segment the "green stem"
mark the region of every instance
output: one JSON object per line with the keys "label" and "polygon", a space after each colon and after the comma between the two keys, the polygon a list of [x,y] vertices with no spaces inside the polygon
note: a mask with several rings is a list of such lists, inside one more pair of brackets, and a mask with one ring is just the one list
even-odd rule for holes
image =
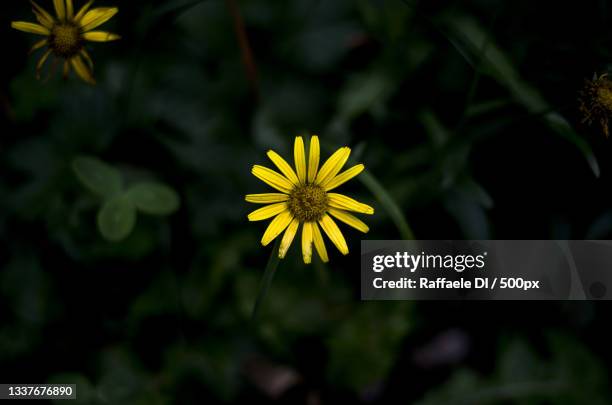
{"label": "green stem", "polygon": [[253,310],[251,319],[254,323],[258,318],[259,313],[264,300],[267,295],[280,261],[278,254],[278,250],[281,237],[277,237],[269,259],[267,264],[260,284],[260,288],[258,294]]}
{"label": "green stem", "polygon": [[[414,234],[411,228],[398,205],[393,198],[376,178],[368,171],[365,170],[357,177],[369,190],[376,198],[386,210],[398,229],[403,240],[414,240],[415,238]],[[360,144],[355,148],[356,154],[348,161],[352,164],[356,164],[356,162],[363,151],[362,144]],[[326,149],[330,149],[328,146]]]}
{"label": "green stem", "polygon": [[367,171],[365,171],[360,174],[359,179],[370,191],[378,200],[385,209],[395,224],[399,231],[403,240],[414,240],[415,238],[412,230],[399,207],[393,198],[379,182],[376,178]]}

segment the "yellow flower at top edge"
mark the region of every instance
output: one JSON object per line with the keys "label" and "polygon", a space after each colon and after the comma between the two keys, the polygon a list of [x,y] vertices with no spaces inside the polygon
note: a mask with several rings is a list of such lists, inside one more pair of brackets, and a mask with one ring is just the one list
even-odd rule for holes
{"label": "yellow flower at top edge", "polygon": [[85,41],[100,42],[106,42],[120,39],[118,35],[103,31],[93,30],[112,18],[118,11],[117,7],[90,8],[94,0],[89,1],[75,14],[73,0],[53,0],[56,16],[52,15],[33,1],[31,1],[38,24],[29,22],[15,21],[11,23],[12,28],[45,37],[39,41],[32,47],[31,52],[44,47],[48,48],[37,63],[37,78],[40,78],[40,72],[45,63],[51,55],[64,60],[63,68],[64,76],[67,76],[72,68],[82,80],[90,84],[95,84],[93,73],[93,62],[85,48]]}
{"label": "yellow flower at top edge", "polygon": [[295,171],[280,155],[271,150],[266,153],[281,173],[256,164],[252,170],[253,175],[281,193],[251,194],[246,196],[246,201],[258,204],[266,204],[263,208],[257,209],[248,215],[249,221],[259,221],[273,218],[263,236],[261,242],[264,247],[284,232],[279,248],[279,257],[284,258],[301,225],[301,241],[304,263],[311,263],[313,246],[323,261],[328,262],[328,256],[320,227],[341,253],[345,255],[349,252],[344,236],[332,217],[364,233],[369,231],[368,226],[348,211],[371,215],[375,212],[373,208],[343,195],[330,192],[359,174],[364,170],[364,164],[358,164],[340,173],[350,155],[351,149],[345,146],[337,151],[319,168],[320,154],[319,138],[315,135],[310,139],[308,162],[306,158],[305,147],[302,137],[295,137],[294,150]]}

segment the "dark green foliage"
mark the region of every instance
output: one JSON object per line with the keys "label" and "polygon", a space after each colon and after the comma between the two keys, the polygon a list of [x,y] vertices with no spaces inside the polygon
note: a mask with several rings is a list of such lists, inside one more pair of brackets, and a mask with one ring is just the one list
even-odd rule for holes
{"label": "dark green foliage", "polygon": [[[79,404],[176,404],[232,402],[341,403],[610,403],[608,307],[603,304],[463,303],[360,302],[360,239],[498,239],[611,238],[612,229],[610,146],[597,126],[583,125],[576,98],[584,79],[606,72],[612,58],[609,2],[493,1],[325,0],[237,0],[254,56],[256,79],[249,78],[227,0],[97,1],[100,6],[119,5],[120,13],[104,28],[122,35],[121,41],[91,46],[98,86],[90,87],[73,78],[34,79],[36,57],[26,55],[34,38],[9,29],[11,20],[31,19],[29,2],[4,2],[0,19],[3,42],[0,103],[0,382],[77,382]],[[342,145],[354,148],[349,164],[364,163],[367,169],[341,191],[375,208],[375,215],[363,219],[372,230],[365,236],[341,224],[351,252],[344,258],[326,241],[331,263],[302,264],[298,235],[286,258],[280,262],[255,322],[250,319],[272,249],[259,244],[267,223],[248,223],[247,214],[256,207],[243,201],[245,194],[271,191],[249,173],[253,164],[271,165],[264,153],[270,148],[289,158],[294,135],[319,134],[324,159]],[[418,362],[420,350],[450,327],[467,336],[455,358],[436,345],[437,363]]]}

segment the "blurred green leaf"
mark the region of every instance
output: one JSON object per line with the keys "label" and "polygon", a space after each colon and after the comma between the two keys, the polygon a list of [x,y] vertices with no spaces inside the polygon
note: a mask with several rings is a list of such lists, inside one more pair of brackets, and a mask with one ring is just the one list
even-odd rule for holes
{"label": "blurred green leaf", "polygon": [[424,126],[426,131],[430,138],[433,145],[438,148],[442,146],[447,143],[451,136],[451,135],[447,128],[443,125],[435,114],[430,110],[424,110],[420,115],[420,119]]}
{"label": "blurred green leaf", "polygon": [[128,197],[139,210],[145,213],[153,215],[158,215],[162,216],[171,214],[179,208],[180,203],[180,199],[177,193],[171,188],[164,184],[153,182],[144,182],[132,186],[127,192]]}
{"label": "blurred green leaf", "polygon": [[[346,312],[352,308],[351,289],[344,280],[332,271],[329,272],[329,282],[325,287],[318,283],[313,268],[302,263],[301,252],[294,248],[289,250],[287,257],[283,260],[271,286],[269,293],[254,329],[267,348],[274,352],[291,355],[291,346],[295,340],[307,335],[317,335],[324,331],[334,329],[338,321],[346,318]],[[234,284],[236,303],[244,323],[251,317],[254,303],[260,291],[261,283],[261,271],[247,267],[246,271],[236,274]]]}
{"label": "blurred green leaf", "polygon": [[150,6],[150,8],[143,8],[141,20],[139,21],[138,28],[139,34],[150,35],[150,34],[157,35],[165,30],[183,15],[206,0],[170,0],[156,6]]}
{"label": "blurred green leaf", "polygon": [[103,198],[110,198],[121,192],[122,186],[122,177],[120,172],[111,166],[94,157],[80,156],[73,160],[72,167],[78,179],[91,191]]}
{"label": "blurred green leaf", "polygon": [[599,178],[600,172],[599,165],[590,145],[576,133],[570,124],[559,114],[553,109],[539,92],[528,83],[524,81],[509,57],[497,46],[475,19],[465,15],[454,13],[442,17],[443,25],[449,30],[447,37],[461,55],[476,69],[492,77],[509,91],[517,102],[521,103],[532,115],[541,115],[545,123],[554,131],[573,144],[583,154],[595,176]]}
{"label": "blurred green leaf", "polygon": [[136,209],[131,199],[124,195],[120,195],[104,203],[98,214],[98,228],[105,239],[114,242],[120,241],[127,237],[133,230],[136,220]]}
{"label": "blurred green leaf", "polygon": [[461,229],[463,234],[468,239],[490,239],[490,227],[486,213],[482,205],[471,196],[465,194],[459,191],[453,190],[447,194],[443,204],[445,208],[457,222]]}
{"label": "blurred green leaf", "polygon": [[467,174],[455,180],[454,187],[445,194],[443,204],[445,208],[458,224],[466,238],[473,239],[488,239],[492,236],[490,231],[491,227],[486,210],[493,207],[493,200],[485,189],[470,176]]}
{"label": "blurred green leaf", "polygon": [[549,354],[545,360],[540,356],[523,339],[514,339],[502,345],[496,371],[490,376],[482,376],[470,370],[462,369],[454,373],[447,382],[426,395],[418,404],[423,405],[446,403],[463,404],[491,404],[506,403],[529,404],[552,403],[569,405],[578,403],[607,404],[606,388],[608,380],[605,369],[599,360],[576,340],[562,335],[552,334],[548,336]]}
{"label": "blurred green leaf", "polygon": [[477,202],[483,207],[488,209],[493,207],[494,203],[492,198],[489,193],[485,190],[483,186],[477,182],[470,176],[467,176],[461,180],[458,185],[460,192],[464,193]]}
{"label": "blurred green leaf", "polygon": [[102,374],[96,385],[98,395],[103,399],[103,403],[112,404],[128,404],[137,403],[137,399],[146,394],[149,389],[155,389],[146,385],[147,377],[143,371],[137,358],[122,347],[113,347],[100,353],[100,366]]}
{"label": "blurred green leaf", "polygon": [[[82,405],[101,404],[100,400],[95,389],[89,380],[83,375],[75,373],[64,373],[51,376],[47,382],[49,384],[76,384],[76,399],[69,402],[78,405]],[[58,399],[51,401],[55,404],[62,404],[67,401]]]}
{"label": "blurred green leaf", "polygon": [[3,349],[0,352],[0,362],[5,364],[9,361],[28,353],[38,343],[39,337],[39,329],[33,329],[31,326],[17,323],[13,324],[9,324],[5,323],[0,329],[0,347]]}
{"label": "blurred green leaf", "polygon": [[463,405],[468,405],[463,398],[469,397],[472,393],[478,390],[483,384],[479,376],[474,372],[468,369],[460,369],[453,374],[443,385],[439,386],[434,390],[426,394],[423,400],[416,402],[417,405],[435,405],[451,403]]}
{"label": "blurred green leaf", "polygon": [[612,211],[607,211],[598,216],[588,228],[584,237],[584,239],[590,240],[597,239],[609,239],[607,238],[612,232]]}
{"label": "blurred green leaf", "polygon": [[380,103],[384,102],[391,93],[393,86],[390,77],[383,72],[377,71],[367,73],[358,75],[349,80],[340,94],[338,102],[338,118],[349,121],[360,115],[372,109]]}
{"label": "blurred green leaf", "polygon": [[163,17],[171,19],[175,19],[179,17],[182,13],[187,12],[191,8],[206,0],[175,0],[173,1],[167,1],[160,7],[155,8],[153,15],[158,18]]}
{"label": "blurred green leaf", "polygon": [[567,389],[560,392],[558,403],[571,404],[578,403],[601,404],[609,404],[609,386],[610,376],[603,359],[593,354],[589,348],[572,337],[559,333],[551,333],[548,337],[549,344],[552,354],[551,370],[554,375],[566,384]]}
{"label": "blurred green leaf", "polygon": [[359,175],[359,180],[367,187],[385,209],[399,231],[401,238],[407,240],[411,240],[415,239],[414,234],[405,217],[401,209],[394,199],[380,183],[370,172],[366,170]]}
{"label": "blurred green leaf", "polygon": [[546,121],[551,128],[555,129],[557,133],[575,145],[582,153],[585,157],[596,177],[600,177],[600,170],[598,162],[588,142],[584,138],[577,134],[566,120],[560,114],[553,112],[549,112],[545,117]]}
{"label": "blurred green leaf", "polygon": [[[218,399],[218,403],[232,403],[238,393],[238,387],[242,380],[244,371],[239,365],[244,364],[243,354],[232,345],[236,343],[224,337],[216,337],[206,336],[199,346],[192,346],[182,345],[169,348],[166,358],[167,363],[165,368],[170,371],[170,378],[188,378],[196,383],[197,391],[212,392]],[[171,382],[180,388],[180,380]]]}
{"label": "blurred green leaf", "polygon": [[532,381],[542,377],[542,364],[539,360],[534,352],[528,344],[521,340],[511,340],[507,345],[500,356],[498,372],[499,378],[503,381],[516,383]]}
{"label": "blurred green leaf", "polygon": [[356,307],[352,315],[334,329],[328,340],[330,355],[329,377],[333,380],[358,392],[363,392],[373,385],[384,380],[395,360],[404,338],[410,329],[410,318],[411,308],[409,303],[395,301],[391,303],[385,302],[369,302]]}
{"label": "blurred green leaf", "polygon": [[2,312],[14,313],[23,323],[32,326],[40,326],[50,319],[55,308],[51,303],[53,296],[49,281],[49,275],[41,266],[40,260],[34,254],[22,252],[7,263],[3,264],[0,274],[0,294],[7,299],[8,306]]}
{"label": "blurred green leaf", "polygon": [[[242,253],[253,246],[257,246],[259,241],[252,233],[246,230],[228,239],[220,240],[218,244],[209,244],[200,250],[191,269],[181,281],[180,289],[182,301],[186,312],[189,316],[197,319],[208,316],[208,310],[218,314],[217,301],[219,292],[223,289],[226,279],[238,269],[242,269]],[[208,268],[206,272],[200,270],[204,267]]]}
{"label": "blurred green leaf", "polygon": [[[39,81],[33,79],[33,74],[36,68],[36,58],[29,58],[27,67],[23,69],[22,73],[10,81],[11,92],[14,98],[13,108],[13,112],[16,119],[25,121],[33,119],[37,113],[43,110],[51,109],[56,106],[59,96],[59,82],[51,80],[45,86],[41,86]],[[31,97],[33,93],[37,97]]]}
{"label": "blurred green leaf", "polygon": [[503,98],[504,99],[496,99],[473,104],[468,106],[465,113],[468,118],[472,118],[476,117],[496,111],[511,105],[511,100]]}

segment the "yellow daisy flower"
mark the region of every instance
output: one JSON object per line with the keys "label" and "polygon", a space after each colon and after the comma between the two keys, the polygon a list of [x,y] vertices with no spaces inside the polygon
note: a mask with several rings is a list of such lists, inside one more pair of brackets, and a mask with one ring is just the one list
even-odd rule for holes
{"label": "yellow daisy flower", "polygon": [[280,258],[284,258],[301,224],[302,226],[302,252],[304,263],[311,263],[313,245],[323,261],[328,262],[328,256],[320,227],[342,254],[346,255],[349,251],[344,237],[332,217],[366,234],[369,230],[367,225],[347,211],[365,214],[374,214],[374,208],[343,195],[330,192],[339,186],[356,176],[364,170],[364,164],[359,164],[339,174],[349,157],[351,151],[349,147],[339,148],[319,169],[320,153],[319,139],[315,135],[310,140],[308,164],[306,158],[304,142],[301,136],[295,138],[294,149],[295,171],[282,157],[272,150],[266,154],[282,173],[255,164],[251,172],[258,178],[281,193],[252,194],[245,196],[248,202],[267,205],[248,214],[249,221],[259,221],[273,218],[263,236],[261,243],[266,246],[284,231],[278,253]]}
{"label": "yellow daisy flower", "polygon": [[94,29],[108,21],[118,12],[118,8],[114,7],[94,8],[90,10],[93,0],[89,1],[75,14],[72,0],[53,0],[56,17],[53,16],[32,0],[32,10],[39,24],[30,22],[16,21],[11,23],[12,28],[22,31],[47,37],[37,42],[32,48],[31,52],[46,46],[47,50],[40,59],[37,65],[37,78],[40,78],[41,69],[52,53],[56,57],[64,60],[63,71],[65,77],[69,74],[71,67],[81,79],[90,84],[96,84],[93,75],[93,62],[85,48],[85,41],[100,42],[114,41],[120,38],[118,35],[103,31],[94,31]]}

